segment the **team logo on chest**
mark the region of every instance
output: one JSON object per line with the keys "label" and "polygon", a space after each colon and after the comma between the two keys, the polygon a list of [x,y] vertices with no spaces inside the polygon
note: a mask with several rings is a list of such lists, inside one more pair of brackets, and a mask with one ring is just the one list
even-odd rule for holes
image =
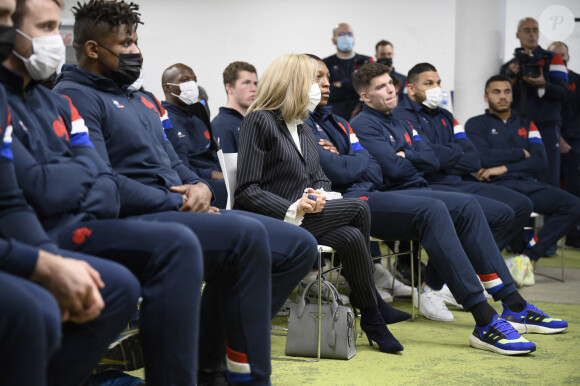
{"label": "team logo on chest", "polygon": [[115,106],[120,109],[124,108],[125,106],[116,100],[113,99],[112,101]]}
{"label": "team logo on chest", "polygon": [[53,130],[58,137],[64,137],[68,142],[69,140],[69,135],[65,125],[62,117],[58,115],[58,119],[54,120],[52,126],[53,126]]}
{"label": "team logo on chest", "polygon": [[497,135],[499,134],[498,131],[494,128],[492,128],[491,131],[491,135]]}
{"label": "team logo on chest", "polygon": [[395,138],[390,134],[389,136],[392,143],[393,142],[394,143],[395,142]]}
{"label": "team logo on chest", "polygon": [[525,138],[527,138],[527,130],[523,127],[522,127],[518,129],[517,134],[522,137]]}

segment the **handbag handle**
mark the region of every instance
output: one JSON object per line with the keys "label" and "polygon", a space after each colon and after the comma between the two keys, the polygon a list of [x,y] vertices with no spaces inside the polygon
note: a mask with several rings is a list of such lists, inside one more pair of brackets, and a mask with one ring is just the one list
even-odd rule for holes
{"label": "handbag handle", "polygon": [[[337,291],[333,285],[326,280],[321,280],[321,283],[327,286],[331,295],[331,302],[330,300],[332,315],[334,316],[338,309],[338,304],[336,300],[337,298]],[[304,312],[306,304],[305,298],[310,289],[314,284],[319,281],[315,280],[307,285],[302,295],[298,301],[297,314],[297,318],[301,318]]]}

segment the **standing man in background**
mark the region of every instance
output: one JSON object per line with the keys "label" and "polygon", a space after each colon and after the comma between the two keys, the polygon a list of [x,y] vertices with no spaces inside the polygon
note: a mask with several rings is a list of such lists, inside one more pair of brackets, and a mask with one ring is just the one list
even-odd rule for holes
{"label": "standing man in background", "polygon": [[[513,107],[519,114],[535,123],[541,135],[547,153],[548,169],[538,177],[540,181],[559,187],[560,167],[560,129],[562,122],[562,104],[565,100],[567,95],[568,76],[561,56],[557,53],[545,50],[538,45],[539,31],[538,23],[535,19],[528,17],[519,21],[516,37],[520,40],[521,47],[516,50],[516,56],[501,67],[500,74],[508,77],[513,87]],[[525,106],[521,105],[522,98],[525,98]]]}
{"label": "standing man in background", "polygon": [[375,57],[377,62],[386,65],[389,69],[389,74],[393,80],[395,85],[399,103],[400,103],[406,93],[407,83],[407,78],[405,75],[395,72],[395,69],[393,65],[394,52],[394,48],[391,42],[385,40],[381,40],[376,44],[375,49]]}
{"label": "standing man in background", "polygon": [[329,105],[333,107],[331,112],[349,121],[353,111],[357,106],[359,101],[359,97],[352,84],[351,78],[356,69],[366,63],[373,60],[370,57],[358,54],[354,52],[354,36],[353,31],[350,25],[345,23],[339,23],[333,30],[332,42],[337,47],[337,53],[322,60],[330,71],[330,94]]}

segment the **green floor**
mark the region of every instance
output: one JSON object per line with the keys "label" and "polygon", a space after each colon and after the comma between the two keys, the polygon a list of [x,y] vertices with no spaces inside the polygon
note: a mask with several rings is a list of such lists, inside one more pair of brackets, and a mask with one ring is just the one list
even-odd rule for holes
{"label": "green floor", "polygon": [[[462,311],[453,311],[455,319],[454,323],[433,322],[422,317],[413,322],[408,321],[389,327],[405,348],[404,352],[395,355],[382,353],[369,345],[364,334],[357,341],[357,355],[349,361],[327,360],[323,359],[317,363],[304,363],[273,361],[272,384],[277,385],[377,385],[420,384],[546,384],[554,385],[580,384],[580,335],[575,327],[580,323],[580,306],[548,303],[537,303],[539,307],[552,315],[557,315],[567,320],[571,327],[567,332],[557,335],[531,335],[526,337],[537,344],[537,351],[525,357],[508,357],[471,348],[467,340],[475,324],[470,314]],[[272,336],[272,356],[284,356],[285,337]],[[410,302],[397,302],[393,306],[410,312]],[[501,304],[494,304],[496,309],[501,310]],[[274,324],[284,323],[280,317]]]}
{"label": "green floor", "polygon": [[[272,361],[272,384],[277,385],[395,385],[410,384],[433,385],[451,384],[488,385],[580,385],[580,336],[578,329],[580,322],[580,294],[577,304],[561,304],[554,302],[540,302],[534,303],[550,315],[568,320],[570,327],[565,333],[554,335],[525,335],[528,339],[536,343],[538,350],[530,355],[519,357],[509,357],[474,349],[469,346],[468,338],[475,324],[470,314],[450,307],[456,320],[452,323],[434,322],[421,317],[413,322],[407,321],[391,326],[390,329],[406,349],[397,355],[382,353],[370,346],[364,334],[357,339],[357,355],[348,361],[323,359],[316,363],[304,363],[280,361]],[[580,252],[567,249],[565,253],[565,268],[573,270],[580,269]],[[285,337],[271,336],[272,356],[284,356]],[[539,267],[559,267],[561,263],[560,256],[540,259]],[[411,308],[409,300],[392,303],[396,308],[410,312]],[[287,318],[277,317],[272,324],[278,326],[287,326]],[[142,369],[131,373],[142,378],[144,373]],[[501,313],[501,304],[493,303],[494,307]]]}

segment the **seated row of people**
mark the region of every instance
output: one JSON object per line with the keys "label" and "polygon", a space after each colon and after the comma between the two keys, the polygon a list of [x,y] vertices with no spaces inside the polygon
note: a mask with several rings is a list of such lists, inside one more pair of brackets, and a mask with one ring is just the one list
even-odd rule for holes
{"label": "seated row of people", "polygon": [[[363,65],[353,81],[365,104],[359,117],[361,145],[347,123],[327,113],[334,129],[347,131],[340,144],[330,134],[319,147],[314,136],[326,130],[302,124],[312,110],[312,120],[328,94],[328,70],[321,61],[302,55],[287,55],[276,59],[264,73],[248,116],[241,121],[236,207],[244,210],[224,211],[212,205],[220,195],[209,180],[219,176],[212,151],[205,151],[208,164],[192,164],[188,157],[200,148],[174,148],[169,140],[200,134],[185,129],[199,127],[194,115],[210,130],[206,109],[196,112],[194,74],[186,65],[171,66],[162,76],[167,101],[163,105],[151,94],[129,87],[138,78],[144,58],[136,44],[140,15],[136,4],[105,0],[94,0],[75,6],[74,46],[79,66],[64,66],[51,92],[38,83],[53,74],[65,53],[59,33],[60,2],[53,0],[2,1],[5,49],[0,81],[7,93],[0,108],[6,116],[0,123],[4,140],[0,162],[3,181],[0,236],[8,242],[0,244],[2,270],[10,280],[2,290],[15,295],[32,294],[36,299],[24,299],[45,323],[21,328],[37,333],[26,348],[38,350],[27,366],[49,371],[21,372],[20,357],[6,358],[9,370],[0,374],[1,381],[17,378],[25,384],[81,384],[113,338],[134,313],[138,296],[142,297],[140,324],[147,384],[197,384],[199,375],[216,377],[225,363],[229,380],[235,383],[270,384],[269,321],[315,263],[317,240],[340,251],[353,302],[362,311],[361,327],[383,352],[399,352],[403,347],[385,325],[405,320],[409,315],[388,306],[376,293],[368,235],[387,239],[404,234],[421,239],[432,256],[434,269],[422,289],[427,293],[446,282],[454,295],[473,315],[477,325],[469,340],[474,347],[506,354],[523,354],[535,351],[535,345],[518,335],[525,332],[553,333],[565,330],[568,323],[548,316],[520,297],[476,200],[460,194],[433,192],[427,189],[421,171],[435,171],[440,165],[435,153],[415,133],[388,114],[398,99],[384,64]],[[330,166],[325,166],[326,147],[358,162],[359,173],[334,185]],[[390,139],[383,137],[394,166],[377,157],[363,130],[390,130]],[[404,199],[397,192],[375,192],[394,187],[415,193],[417,209],[410,202],[401,213],[393,203]],[[502,317],[486,302],[477,274],[492,296],[505,304]],[[256,81],[251,76],[238,86],[242,100],[249,100]],[[50,292],[28,289],[28,283],[13,276],[27,277],[44,285]],[[63,340],[60,336],[57,302],[63,312]],[[329,199],[330,190],[342,190],[346,198]],[[208,130],[205,148],[217,149]],[[84,260],[91,265],[61,258],[60,254]],[[394,226],[390,216],[399,218],[406,227]],[[12,317],[20,309],[6,303]],[[71,370],[70,364],[77,355],[80,364]],[[62,269],[63,276],[50,277],[55,269]],[[71,284],[60,291],[59,281]]]}

